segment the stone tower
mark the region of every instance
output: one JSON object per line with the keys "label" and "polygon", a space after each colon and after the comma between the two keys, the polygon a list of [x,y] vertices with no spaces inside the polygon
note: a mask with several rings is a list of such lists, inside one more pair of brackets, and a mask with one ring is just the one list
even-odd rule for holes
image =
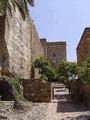
{"label": "stone tower", "polygon": [[56,68],[58,68],[59,65],[62,60],[66,60],[67,59],[66,56],[66,42],[62,41],[64,42],[47,42],[46,39],[41,39],[41,42],[44,50],[44,54],[45,56],[52,65]]}

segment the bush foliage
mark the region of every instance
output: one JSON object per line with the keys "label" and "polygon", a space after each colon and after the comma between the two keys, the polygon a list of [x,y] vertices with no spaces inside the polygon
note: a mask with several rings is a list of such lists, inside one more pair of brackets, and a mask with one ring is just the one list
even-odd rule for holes
{"label": "bush foliage", "polygon": [[64,80],[75,79],[78,73],[77,64],[74,62],[72,62],[62,61],[59,66],[58,71],[58,79],[60,80]]}
{"label": "bush foliage", "polygon": [[79,77],[84,83],[89,84],[90,84],[90,58],[88,58],[84,63],[82,67],[79,68]]}
{"label": "bush foliage", "polygon": [[41,75],[41,79],[43,79],[47,81],[53,81],[51,80],[55,78],[55,70],[50,64],[47,60],[47,59],[43,57],[40,57],[36,59],[34,63],[35,68],[38,68],[39,70],[39,74]]}
{"label": "bush foliage", "polygon": [[67,80],[71,79],[72,80],[78,78],[84,83],[89,84],[90,84],[90,58],[88,58],[83,64],[82,66],[78,66],[77,63],[73,62],[70,62],[62,61],[59,66],[58,73],[58,79],[61,80]]}
{"label": "bush foliage", "polygon": [[[19,9],[21,14],[22,14],[22,18],[23,16],[26,17],[29,13],[27,3],[28,2],[30,1],[28,0],[27,1],[23,0],[15,1],[17,0],[11,0],[11,1],[14,6],[15,9],[15,3]],[[6,8],[8,8],[11,13],[11,7],[8,0],[0,0],[0,13],[1,15],[5,15],[6,11]]]}
{"label": "bush foliage", "polygon": [[18,104],[19,100],[24,100],[22,93],[22,87],[23,89],[20,78],[15,76],[16,77],[12,77],[2,76],[3,80],[7,81],[8,82],[12,89],[12,91],[11,91],[15,98],[15,100]]}

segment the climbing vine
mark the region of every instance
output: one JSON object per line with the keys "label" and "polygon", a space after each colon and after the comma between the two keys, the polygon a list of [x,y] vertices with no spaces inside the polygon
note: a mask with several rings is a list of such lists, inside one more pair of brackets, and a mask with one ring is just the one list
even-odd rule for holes
{"label": "climbing vine", "polygon": [[28,9],[27,4],[25,0],[20,0],[19,3],[19,5],[22,9],[25,15],[28,15]]}
{"label": "climbing vine", "polygon": [[25,19],[29,13],[27,5],[27,2],[25,0],[21,0],[17,1],[14,0],[16,4],[19,9],[23,19]]}
{"label": "climbing vine", "polygon": [[[23,19],[24,17],[24,20],[29,13],[27,5],[27,1],[25,0],[11,0],[11,1],[13,5],[15,10],[15,3],[19,9],[22,16]],[[9,0],[0,0],[0,13],[1,15],[5,15],[6,11],[6,8],[8,8],[11,14],[11,7],[9,3]]]}
{"label": "climbing vine", "polygon": [[5,14],[6,7],[8,2],[7,0],[0,0],[0,14],[3,15]]}
{"label": "climbing vine", "polygon": [[2,80],[8,82],[9,86],[10,85],[12,89],[12,91],[11,91],[15,98],[15,101],[18,102],[20,101],[18,100],[24,100],[23,93],[22,95],[23,90],[22,87],[23,89],[21,79],[20,78],[16,76],[8,77],[4,75],[3,77],[2,75]]}

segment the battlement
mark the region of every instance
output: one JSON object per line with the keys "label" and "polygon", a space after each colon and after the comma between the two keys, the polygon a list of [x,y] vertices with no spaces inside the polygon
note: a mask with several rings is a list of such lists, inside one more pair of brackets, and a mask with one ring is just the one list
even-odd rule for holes
{"label": "battlement", "polygon": [[66,45],[66,42],[64,41],[59,41],[57,42],[47,42],[47,44],[54,45]]}

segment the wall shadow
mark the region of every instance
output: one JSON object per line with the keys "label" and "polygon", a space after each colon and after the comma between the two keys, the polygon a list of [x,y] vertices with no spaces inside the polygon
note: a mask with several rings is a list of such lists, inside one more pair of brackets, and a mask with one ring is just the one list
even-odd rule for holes
{"label": "wall shadow", "polygon": [[68,94],[64,94],[58,95],[60,94],[55,94],[54,97],[56,99],[58,99],[58,101],[64,99],[70,100],[70,96]]}
{"label": "wall shadow", "polygon": [[59,95],[57,94],[56,93],[55,98],[58,99],[57,108],[57,112],[64,112],[62,113],[67,112],[83,112],[89,110],[89,108],[88,108],[84,105],[82,104],[78,105],[74,105],[70,96],[68,95],[70,94],[63,94]]}
{"label": "wall shadow", "polygon": [[63,118],[60,120],[90,120],[90,115],[81,115],[77,117],[66,117],[65,119]]}

